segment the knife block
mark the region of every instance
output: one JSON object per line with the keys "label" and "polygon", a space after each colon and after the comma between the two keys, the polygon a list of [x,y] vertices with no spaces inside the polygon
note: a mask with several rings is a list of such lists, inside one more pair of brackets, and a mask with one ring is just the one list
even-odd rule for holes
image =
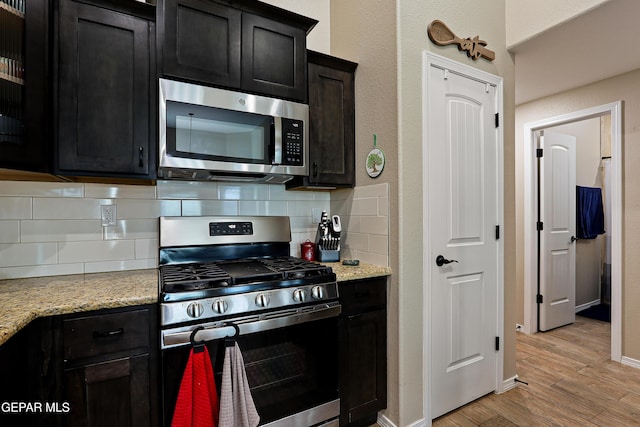
{"label": "knife block", "polygon": [[317,261],[328,262],[340,262],[340,249],[332,250],[326,249],[320,246],[316,246],[317,250],[316,259]]}

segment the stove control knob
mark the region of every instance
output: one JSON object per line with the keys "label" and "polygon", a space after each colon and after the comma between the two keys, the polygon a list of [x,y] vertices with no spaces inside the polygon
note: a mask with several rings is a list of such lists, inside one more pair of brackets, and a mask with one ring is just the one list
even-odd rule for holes
{"label": "stove control knob", "polygon": [[293,291],[293,300],[299,303],[301,303],[305,301],[305,293],[303,289],[297,289]]}
{"label": "stove control knob", "polygon": [[311,291],[311,294],[313,298],[319,300],[325,298],[325,291],[323,287],[319,286],[314,286]]}
{"label": "stove control knob", "polygon": [[258,294],[255,300],[256,305],[260,307],[265,308],[269,305],[270,300],[269,295],[263,293],[259,294]]}
{"label": "stove control knob", "polygon": [[203,307],[200,303],[194,302],[188,305],[186,310],[188,316],[193,318],[197,318],[201,316],[203,312]]}
{"label": "stove control knob", "polygon": [[213,302],[213,303],[212,307],[213,311],[219,314],[224,314],[228,309],[228,302],[223,299],[218,299]]}

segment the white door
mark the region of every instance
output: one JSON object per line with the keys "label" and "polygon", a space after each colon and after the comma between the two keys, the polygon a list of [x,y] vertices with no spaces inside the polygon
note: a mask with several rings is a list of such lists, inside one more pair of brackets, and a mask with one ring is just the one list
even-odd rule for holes
{"label": "white door", "polygon": [[545,331],[575,322],[575,271],[576,195],[576,137],[545,131],[539,140],[542,153],[540,160],[540,220],[541,224],[540,239],[540,268],[539,329]]}
{"label": "white door", "polygon": [[[425,239],[429,240],[429,263],[431,294],[430,308],[431,320],[431,417],[435,418],[496,389],[498,320],[498,291],[501,261],[499,226],[500,212],[499,186],[500,146],[496,125],[497,101],[496,86],[452,71],[431,66],[428,72],[427,136],[425,147],[428,165],[427,187],[428,219]],[[437,258],[441,256],[449,262],[438,267]]]}

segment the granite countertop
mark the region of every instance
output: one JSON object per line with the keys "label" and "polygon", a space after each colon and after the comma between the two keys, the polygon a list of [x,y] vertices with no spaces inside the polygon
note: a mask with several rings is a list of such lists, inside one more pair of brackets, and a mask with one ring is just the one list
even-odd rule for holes
{"label": "granite countertop", "polygon": [[143,304],[156,303],[158,295],[158,274],[156,269],[44,277],[6,280],[0,281],[0,345],[36,318],[57,315]]}
{"label": "granite countertop", "polygon": [[[0,345],[36,318],[50,316],[137,305],[156,303],[158,295],[158,273],[156,269],[128,271],[18,279],[0,280]],[[362,263],[358,266],[347,266],[337,263],[322,263],[331,266],[339,281],[345,281],[391,275],[390,267],[383,267]]]}

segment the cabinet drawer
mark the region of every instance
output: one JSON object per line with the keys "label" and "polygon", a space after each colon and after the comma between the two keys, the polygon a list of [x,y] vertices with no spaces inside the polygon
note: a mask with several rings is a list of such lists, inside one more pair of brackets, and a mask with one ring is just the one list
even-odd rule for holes
{"label": "cabinet drawer", "polygon": [[150,345],[149,309],[140,309],[131,311],[100,314],[63,320],[64,361],[68,361],[113,353],[128,352],[132,354],[136,352],[148,352]]}
{"label": "cabinet drawer", "polygon": [[342,282],[339,283],[339,293],[344,313],[348,315],[382,308],[386,308],[386,277],[380,277],[376,278]]}

